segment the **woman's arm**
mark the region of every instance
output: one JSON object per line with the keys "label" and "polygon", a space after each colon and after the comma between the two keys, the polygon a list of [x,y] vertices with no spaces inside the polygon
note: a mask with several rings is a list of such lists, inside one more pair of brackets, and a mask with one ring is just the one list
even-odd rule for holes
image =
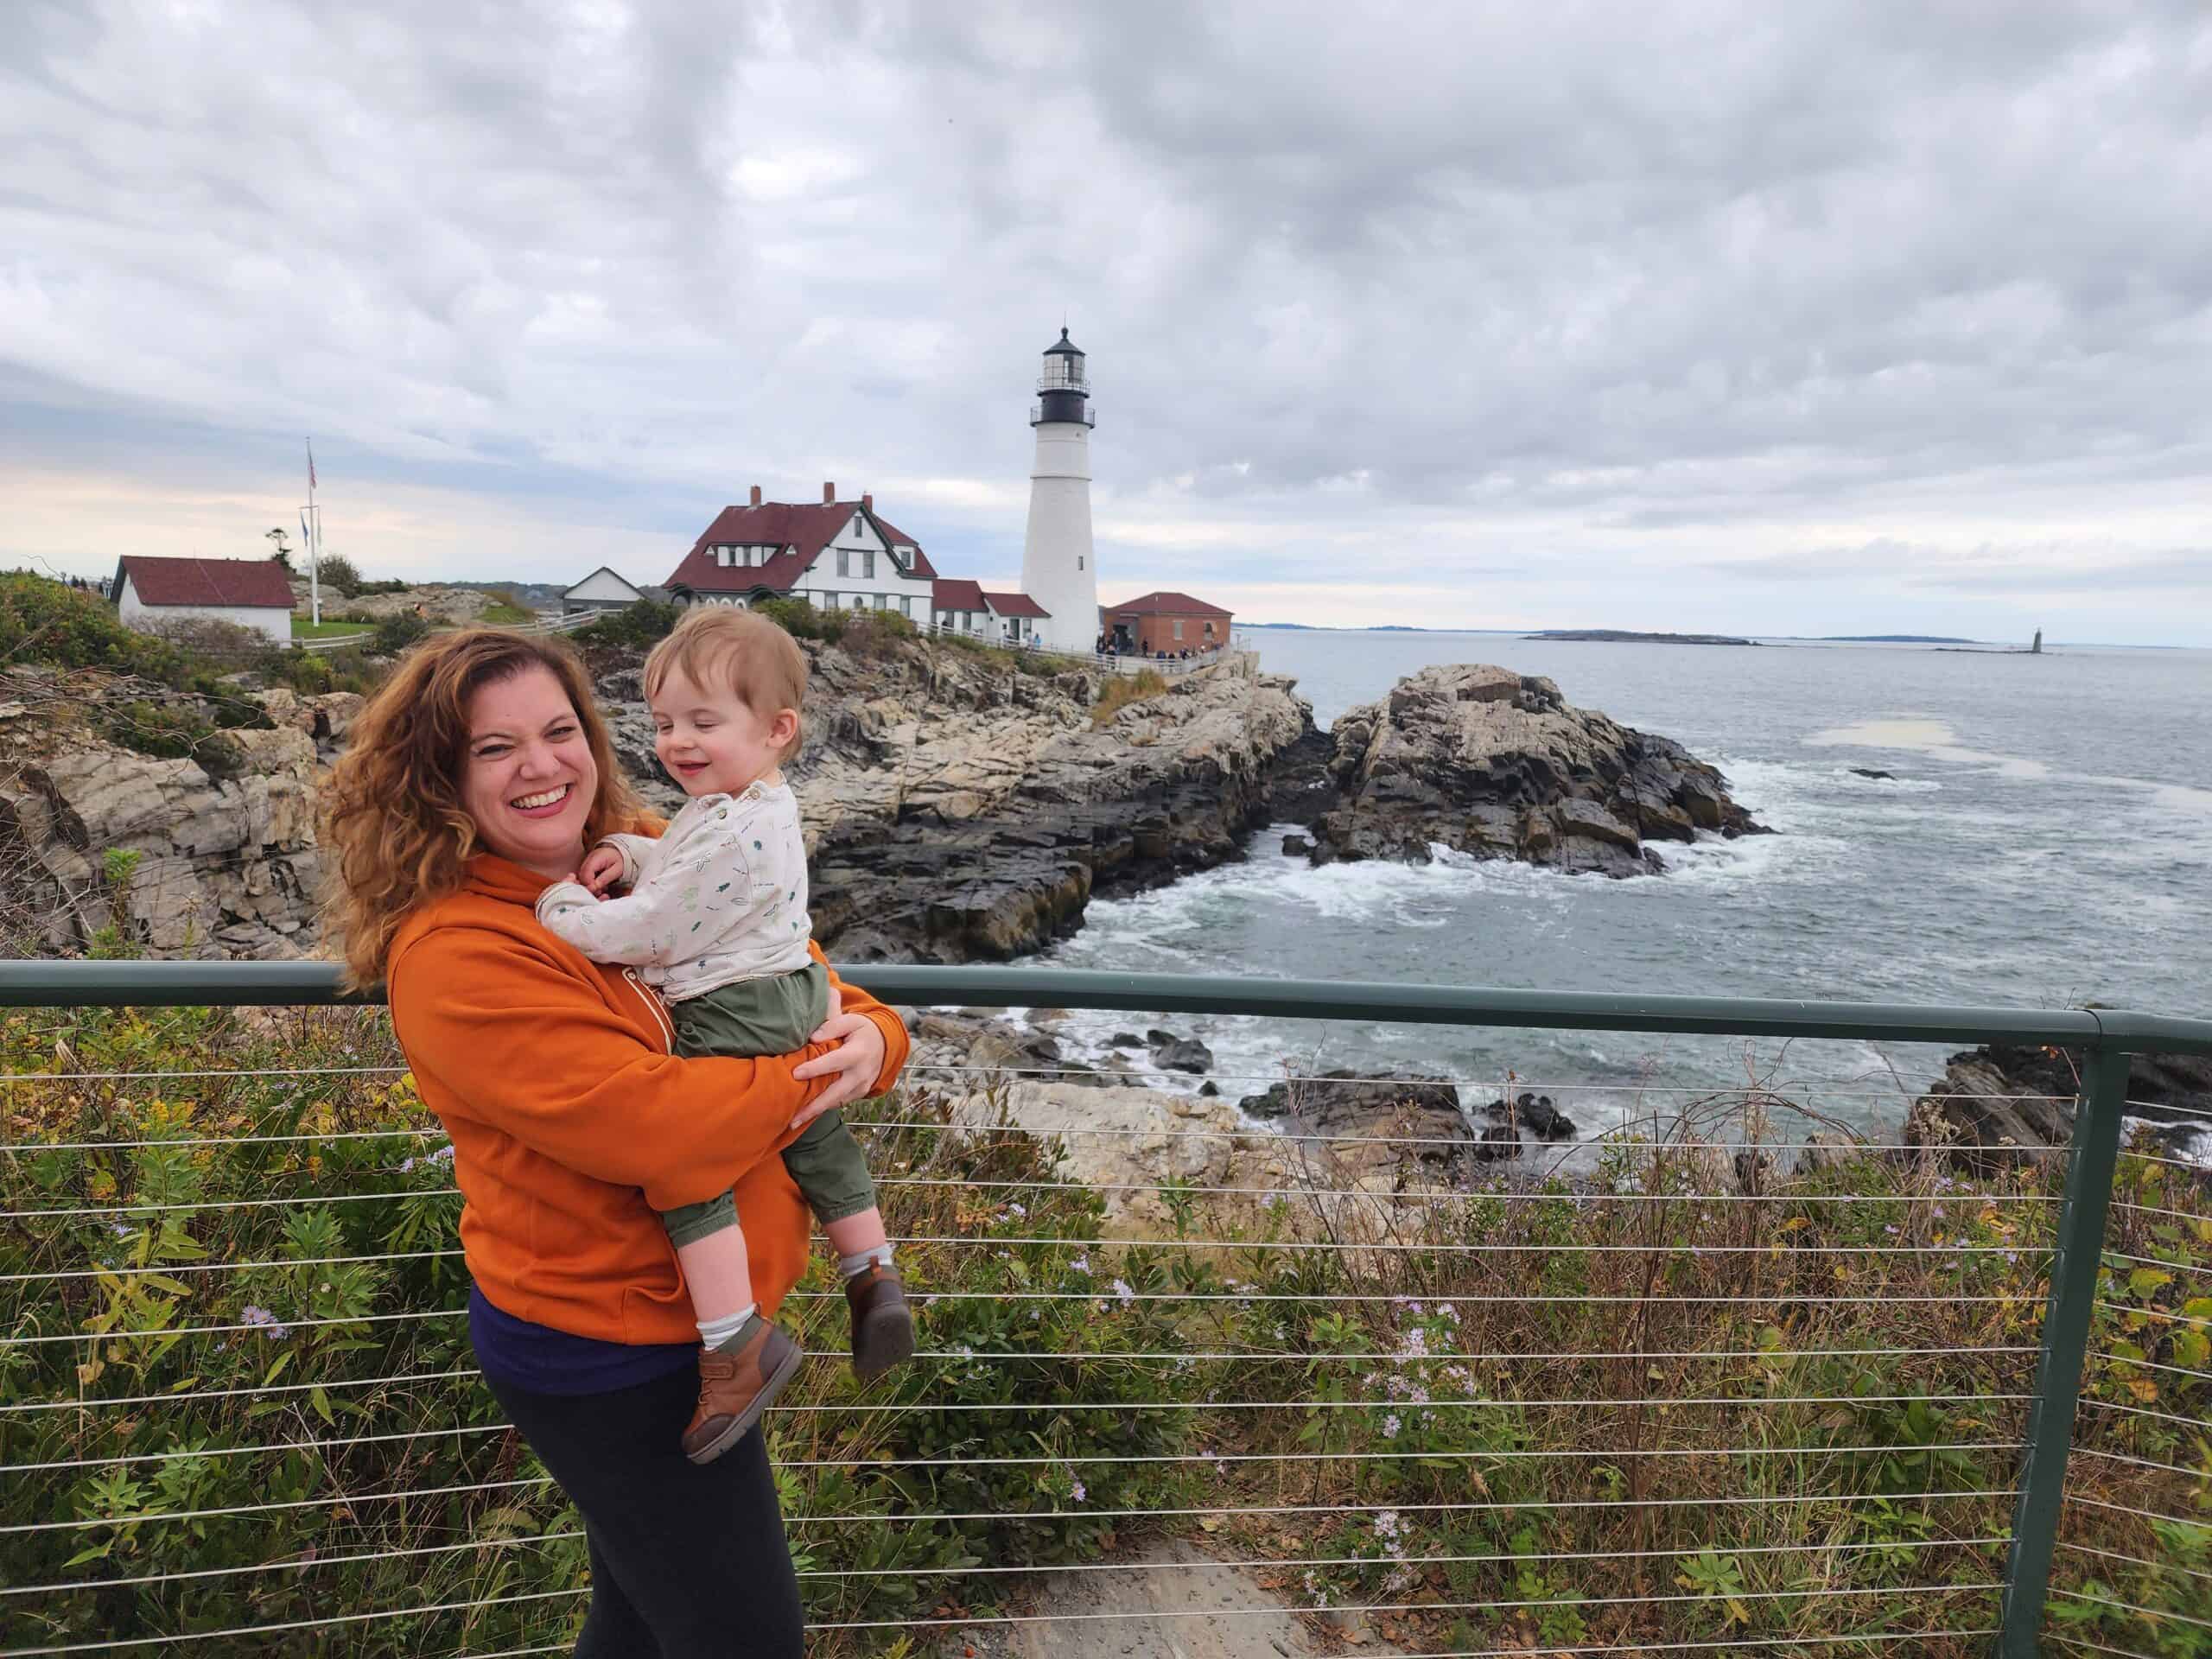
{"label": "woman's arm", "polygon": [[[426,934],[392,963],[386,983],[396,1029],[411,1068],[465,1105],[470,1115],[579,1173],[608,1183],[640,1187],[652,1207],[662,1211],[712,1198],[792,1139],[791,1120],[828,1085],[791,1077],[792,1063],[832,1052],[821,1044],[786,1057],[679,1058],[641,1039],[635,1026],[608,1006],[596,982],[562,963],[556,951],[495,930],[454,926]],[[849,987],[847,1006],[865,1005],[886,1038],[886,1075],[893,1074],[906,1049],[896,1015]]]}

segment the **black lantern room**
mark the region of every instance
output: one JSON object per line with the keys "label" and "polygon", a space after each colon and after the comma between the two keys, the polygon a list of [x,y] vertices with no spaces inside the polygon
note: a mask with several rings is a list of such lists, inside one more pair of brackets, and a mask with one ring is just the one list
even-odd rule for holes
{"label": "black lantern room", "polygon": [[1032,426],[1051,423],[1096,423],[1086,405],[1090,391],[1084,353],[1070,341],[1067,327],[1063,327],[1058,341],[1048,347],[1043,355],[1042,370],[1037,385],[1039,400],[1032,411]]}

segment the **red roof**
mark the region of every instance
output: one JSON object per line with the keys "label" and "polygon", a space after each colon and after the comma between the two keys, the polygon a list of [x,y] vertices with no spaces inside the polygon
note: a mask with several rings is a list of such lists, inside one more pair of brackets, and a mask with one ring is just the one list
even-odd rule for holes
{"label": "red roof", "polygon": [[[923,579],[935,579],[936,573],[914,540],[857,501],[799,504],[766,503],[758,506],[727,506],[719,513],[664,584],[709,592],[788,591],[857,512],[865,512],[888,547],[913,546],[911,574]],[[709,550],[716,545],[771,545],[796,550],[778,553],[758,566],[721,566]]]}
{"label": "red roof", "polygon": [[982,598],[994,613],[1003,617],[1048,618],[1052,615],[1025,593],[982,591]]}
{"label": "red roof", "polygon": [[1230,617],[1230,612],[1175,590],[1158,590],[1122,604],[1101,607],[1109,615],[1192,615]]}
{"label": "red roof", "polygon": [[943,612],[981,612],[986,608],[985,599],[978,583],[971,580],[939,578],[934,583],[931,599],[932,610]]}
{"label": "red roof", "polygon": [[120,560],[116,594],[121,594],[121,577],[127,576],[141,603],[149,606],[213,606],[291,609],[295,600],[285,570],[272,559],[251,560],[124,556]]}

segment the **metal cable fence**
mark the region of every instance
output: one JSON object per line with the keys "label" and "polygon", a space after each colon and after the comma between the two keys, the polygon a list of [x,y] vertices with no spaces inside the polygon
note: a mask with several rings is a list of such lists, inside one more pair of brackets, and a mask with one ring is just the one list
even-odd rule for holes
{"label": "metal cable fence", "polygon": [[[1049,1006],[1924,1042],[2044,1041],[2090,1056],[2070,1155],[1841,1145],[1769,1090],[1655,1092],[1649,1113],[1598,1140],[1507,1158],[1432,1112],[1383,1111],[1352,1129],[1320,1109],[1344,1080],[1278,1072],[1293,1110],[1274,1125],[1166,1111],[1144,1088],[1067,1089],[1073,1068],[917,1065],[899,1093],[856,1111],[922,1325],[916,1360],[864,1390],[844,1371],[842,1296],[819,1261],[785,1310],[810,1358],[767,1421],[816,1652],[925,1652],[952,1634],[1262,1616],[1079,1611],[1030,1576],[1246,1575],[1287,1605],[1405,1654],[2088,1651],[2212,1654],[2212,1196],[2190,1160],[2121,1138],[2128,1052],[2212,1052],[2212,1027],[2107,1014],[2018,1014],[878,967],[853,976],[904,1004]],[[327,970],[308,965],[81,963],[0,969],[0,1655],[116,1651],[476,1655],[560,1651],[581,1612],[587,1567],[580,1522],[482,1390],[467,1343],[453,1171],[376,1008],[331,1007]],[[1127,1560],[1135,1543],[1185,1539],[1203,1559]]]}

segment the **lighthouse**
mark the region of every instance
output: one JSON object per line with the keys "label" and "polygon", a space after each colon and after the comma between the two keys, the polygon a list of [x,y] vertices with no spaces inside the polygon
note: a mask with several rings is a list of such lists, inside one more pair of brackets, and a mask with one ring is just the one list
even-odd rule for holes
{"label": "lighthouse", "polygon": [[1037,626],[1044,645],[1057,650],[1089,653],[1096,645],[1099,623],[1090,497],[1089,435],[1096,419],[1090,408],[1085,354],[1071,342],[1065,327],[1058,341],[1046,350],[1030,419],[1036,442],[1022,569],[1022,590],[1050,615]]}

